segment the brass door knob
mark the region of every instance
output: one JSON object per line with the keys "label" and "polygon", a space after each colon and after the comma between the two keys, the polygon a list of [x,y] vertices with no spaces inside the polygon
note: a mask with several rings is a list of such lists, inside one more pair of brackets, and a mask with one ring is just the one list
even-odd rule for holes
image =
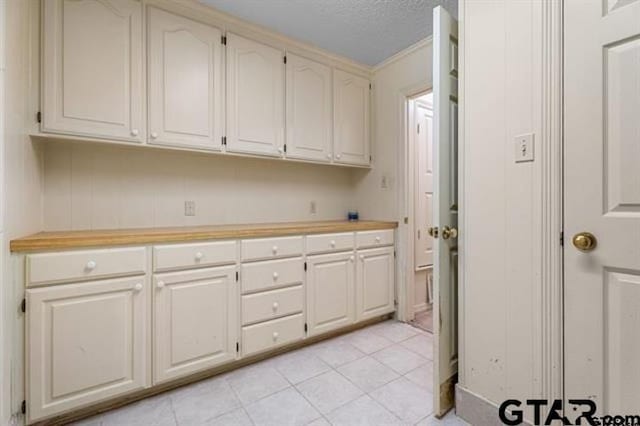
{"label": "brass door knob", "polygon": [[458,232],[456,228],[450,228],[449,226],[445,226],[442,230],[442,238],[446,240],[450,238],[453,239],[457,238],[458,234]]}
{"label": "brass door knob", "polygon": [[429,228],[428,229],[428,233],[431,237],[436,238],[438,238],[438,227],[431,227]]}
{"label": "brass door knob", "polygon": [[591,251],[595,249],[597,245],[597,241],[596,237],[592,234],[588,232],[580,232],[573,237],[572,242],[575,247],[579,250],[583,252],[587,252]]}

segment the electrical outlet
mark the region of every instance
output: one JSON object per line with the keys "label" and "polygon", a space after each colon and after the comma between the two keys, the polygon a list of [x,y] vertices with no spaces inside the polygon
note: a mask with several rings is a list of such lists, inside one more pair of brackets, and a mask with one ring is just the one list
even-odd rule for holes
{"label": "electrical outlet", "polygon": [[195,210],[195,201],[185,201],[185,216],[194,216],[196,215]]}
{"label": "electrical outlet", "polygon": [[317,206],[316,201],[311,201],[310,204],[310,214],[316,214],[317,212]]}
{"label": "electrical outlet", "polygon": [[516,136],[514,140],[515,144],[515,163],[526,162],[530,162],[534,161],[534,134],[524,134]]}

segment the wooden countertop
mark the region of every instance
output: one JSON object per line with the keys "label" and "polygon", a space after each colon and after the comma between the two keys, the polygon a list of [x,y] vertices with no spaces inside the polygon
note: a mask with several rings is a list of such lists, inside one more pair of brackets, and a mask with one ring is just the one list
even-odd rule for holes
{"label": "wooden countertop", "polygon": [[142,228],[132,229],[44,232],[10,241],[10,248],[11,252],[26,252],[50,250],[69,249],[104,246],[139,245],[155,243],[183,242],[222,239],[234,239],[309,234],[387,229],[394,229],[398,227],[398,222],[372,221],[363,221],[354,222],[344,221],[324,221],[223,225],[188,227]]}

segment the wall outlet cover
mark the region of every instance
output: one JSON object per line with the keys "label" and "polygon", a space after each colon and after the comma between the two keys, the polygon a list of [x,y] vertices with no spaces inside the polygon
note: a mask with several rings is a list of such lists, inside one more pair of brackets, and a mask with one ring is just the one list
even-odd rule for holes
{"label": "wall outlet cover", "polygon": [[515,136],[514,141],[515,153],[515,163],[530,162],[534,161],[534,134],[530,133]]}

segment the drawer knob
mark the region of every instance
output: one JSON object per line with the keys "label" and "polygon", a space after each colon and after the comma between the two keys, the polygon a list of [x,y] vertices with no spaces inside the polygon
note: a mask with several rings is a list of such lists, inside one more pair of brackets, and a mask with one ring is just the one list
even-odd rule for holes
{"label": "drawer knob", "polygon": [[195,255],[195,259],[197,260],[201,260],[203,257],[203,253],[201,252],[197,252]]}
{"label": "drawer knob", "polygon": [[136,292],[140,292],[141,291],[143,287],[142,283],[137,283],[136,285],[135,283],[134,289]]}
{"label": "drawer knob", "polygon": [[375,240],[378,244],[381,240],[381,237],[380,236],[376,236],[375,239]]}
{"label": "drawer knob", "polygon": [[337,154],[335,157],[338,159],[342,158],[341,157],[341,154]]}
{"label": "drawer knob", "polygon": [[278,248],[278,247],[274,245],[272,248],[272,251],[274,255],[277,254]]}
{"label": "drawer knob", "polygon": [[150,135],[152,139],[157,139],[158,135],[156,132],[151,132],[151,134]]}
{"label": "drawer knob", "polygon": [[86,269],[90,271],[96,268],[97,264],[95,261],[91,260],[92,261],[87,262],[86,267]]}
{"label": "drawer knob", "polygon": [[329,160],[330,158],[331,160],[332,156],[331,154],[327,154],[326,156]]}
{"label": "drawer knob", "polygon": [[158,281],[156,285],[158,289],[161,289],[165,287],[165,282],[163,281]]}
{"label": "drawer knob", "polygon": [[136,136],[138,136],[139,132],[139,130],[137,129],[132,129],[131,131],[131,135],[135,137]]}
{"label": "drawer knob", "polygon": [[278,279],[279,275],[277,272],[274,272],[273,275],[273,279],[276,280]]}
{"label": "drawer knob", "polygon": [[276,311],[277,311],[279,306],[277,302],[274,302],[273,305],[273,310]]}
{"label": "drawer knob", "polygon": [[335,240],[331,240],[330,243],[330,244],[333,249],[336,245],[336,244]]}
{"label": "drawer knob", "polygon": [[364,261],[365,257],[364,255],[360,255],[359,258],[360,256],[360,260]]}
{"label": "drawer knob", "polygon": [[277,340],[279,335],[278,332],[273,332],[273,340]]}
{"label": "drawer knob", "polygon": [[351,255],[349,259],[352,263],[355,259],[353,255],[352,256]]}

